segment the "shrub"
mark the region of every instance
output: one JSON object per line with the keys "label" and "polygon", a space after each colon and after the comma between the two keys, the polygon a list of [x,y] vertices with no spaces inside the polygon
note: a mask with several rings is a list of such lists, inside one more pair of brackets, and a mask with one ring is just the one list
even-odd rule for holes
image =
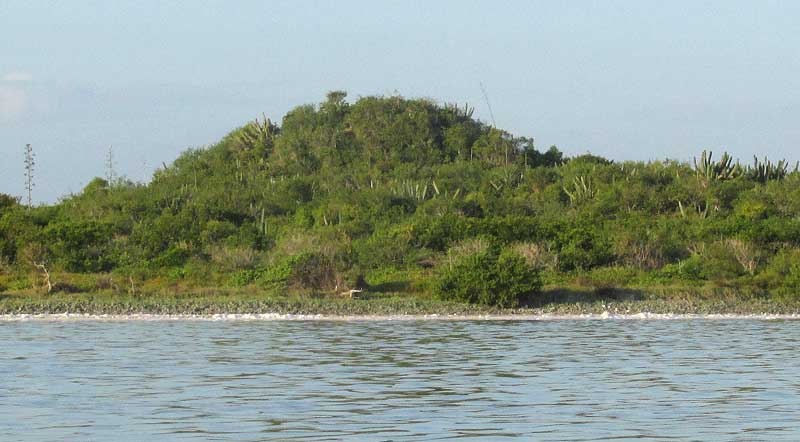
{"label": "shrub", "polygon": [[353,243],[356,255],[359,262],[363,263],[366,268],[375,268],[396,265],[402,265],[413,260],[418,250],[410,247],[409,240],[410,234],[398,228],[393,228],[395,229],[378,231],[367,238],[359,239]]}
{"label": "shrub", "polygon": [[354,283],[353,255],[349,240],[333,230],[324,235],[313,235],[297,234],[289,237],[279,243],[271,259],[271,263],[259,278],[259,282],[262,286],[282,290],[328,292],[350,288]]}
{"label": "shrub", "polygon": [[415,220],[411,230],[413,235],[412,240],[412,245],[419,247],[424,247],[436,250],[443,251],[450,245],[469,236],[474,230],[473,224],[463,217],[448,214],[440,217],[419,217]]}
{"label": "shrub", "polygon": [[178,267],[184,264],[189,257],[189,252],[185,249],[174,247],[167,250],[151,261],[153,268],[167,268]]}
{"label": "shrub", "polygon": [[343,284],[343,278],[337,267],[334,256],[327,256],[321,253],[304,253],[293,258],[291,270],[287,281],[290,288],[297,290],[309,289],[316,290],[334,290],[340,288]]}
{"label": "shrub", "polygon": [[73,272],[93,272],[110,270],[115,265],[113,253],[110,248],[111,240],[111,226],[94,222],[62,222],[55,224],[50,224],[44,232],[47,242],[58,262],[65,270]]}
{"label": "shrub", "polygon": [[270,289],[286,290],[294,265],[294,262],[299,256],[292,256],[280,260],[267,268],[258,277],[257,281],[260,286]]}
{"label": "shrub", "polygon": [[753,243],[738,239],[727,239],[724,243],[735,258],[736,260],[748,274],[753,275],[761,259],[761,253]]}
{"label": "shrub", "polygon": [[660,269],[654,271],[650,274],[650,278],[655,281],[664,282],[668,282],[677,280],[686,281],[698,281],[703,279],[702,268],[702,258],[698,255],[694,255],[684,260],[666,265]]}
{"label": "shrub", "polygon": [[20,291],[29,289],[35,287],[30,278],[20,278],[9,282],[7,290],[12,291]]}
{"label": "shrub", "polygon": [[448,261],[450,265],[462,259],[483,254],[487,252],[492,245],[492,239],[485,237],[476,237],[461,241],[450,248],[447,253]]}
{"label": "shrub", "polygon": [[567,229],[560,234],[558,238],[561,247],[558,257],[558,264],[561,270],[567,271],[578,270],[588,270],[592,268],[610,263],[613,259],[612,246],[594,229],[583,227],[576,227],[571,229]]}
{"label": "shrub", "polygon": [[761,273],[756,278],[757,283],[765,288],[794,292],[795,295],[800,295],[800,249],[792,248],[794,249],[782,249],[772,258]]}
{"label": "shrub", "polygon": [[201,234],[201,241],[205,244],[214,244],[236,234],[237,233],[237,229],[236,225],[228,221],[210,220],[206,224]]}
{"label": "shrub", "polygon": [[232,287],[243,287],[253,283],[264,275],[261,271],[253,270],[240,270],[240,271],[233,273],[229,278],[227,282],[227,286]]}
{"label": "shrub", "polygon": [[545,268],[549,270],[554,270],[557,264],[557,257],[551,250],[550,246],[537,243],[519,242],[511,245],[510,248],[526,260],[527,264],[532,267],[540,269]]}
{"label": "shrub", "polygon": [[0,211],[5,209],[12,208],[19,204],[19,198],[4,193],[0,193]]}
{"label": "shrub", "polygon": [[494,243],[487,248],[474,247],[471,253],[464,253],[451,263],[441,266],[433,282],[433,292],[442,299],[495,306],[505,308],[517,306],[527,297],[541,289],[541,280],[538,270],[529,265],[525,258],[514,251],[509,249],[503,251]]}
{"label": "shrub", "polygon": [[280,260],[262,272],[254,274],[240,272],[239,281],[244,285],[248,284],[254,276],[262,287],[284,291],[305,292],[309,291],[320,292],[333,292],[338,290],[342,291],[351,288],[355,288],[358,283],[363,280],[334,256],[326,255],[320,252],[304,252]]}
{"label": "shrub", "polygon": [[716,281],[722,281],[732,279],[740,276],[745,273],[743,266],[739,262],[733,251],[723,240],[710,245],[702,256],[702,276],[706,279]]}
{"label": "shrub", "polygon": [[259,259],[259,255],[257,251],[247,247],[216,246],[210,249],[210,257],[212,262],[221,268],[233,270],[252,269],[257,263]]}
{"label": "shrub", "polygon": [[171,282],[175,282],[186,278],[188,274],[188,270],[184,268],[180,267],[171,268],[167,273],[166,276]]}
{"label": "shrub", "polygon": [[588,274],[587,278],[594,287],[600,288],[623,287],[629,285],[640,277],[640,271],[636,268],[615,266],[613,267],[602,267],[594,269]]}

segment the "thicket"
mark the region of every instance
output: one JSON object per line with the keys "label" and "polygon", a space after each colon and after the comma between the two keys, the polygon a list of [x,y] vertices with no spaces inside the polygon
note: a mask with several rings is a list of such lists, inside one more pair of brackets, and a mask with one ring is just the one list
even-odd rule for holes
{"label": "thicket", "polygon": [[137,288],[173,285],[215,287],[254,286],[273,291],[331,295],[359,287],[380,291],[421,292],[464,301],[511,306],[535,296],[543,283],[590,277],[621,285],[673,284],[748,287],[787,295],[800,292],[800,173],[784,161],[757,160],[746,166],[725,154],[718,159],[705,151],[691,164],[671,160],[647,162],[613,161],[588,154],[567,159],[556,147],[540,151],[531,138],[518,137],[474,119],[470,108],[399,97],[366,97],[349,104],[343,92],[331,92],[322,104],[296,107],[277,124],[265,118],[237,128],[212,147],[187,151],[167,167],[158,170],[148,184],[96,178],[78,194],[66,196],[55,205],[27,207],[16,197],[0,194],[0,291],[42,287],[45,267],[58,285],[59,273],[94,275],[97,283],[75,288],[79,290],[111,289],[136,292]]}

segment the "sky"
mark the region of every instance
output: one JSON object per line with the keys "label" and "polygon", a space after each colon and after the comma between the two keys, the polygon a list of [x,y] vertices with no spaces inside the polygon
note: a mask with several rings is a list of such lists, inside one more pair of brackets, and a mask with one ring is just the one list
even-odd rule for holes
{"label": "sky", "polygon": [[34,202],[49,203],[81,190],[94,176],[105,176],[107,151],[113,145],[115,172],[136,181],[147,181],[155,169],[174,160],[184,150],[212,145],[232,129],[264,113],[276,121],[296,105],[321,102],[328,90],[347,90],[351,101],[363,96],[396,94],[473,105],[478,119],[492,121],[480,84],[487,92],[496,125],[518,135],[535,137],[538,148],[556,145],[569,155],[591,152],[617,160],[676,159],[689,162],[704,149],[729,152],[749,163],[754,155],[800,160],[800,2],[794,1],[502,1],[179,1],[63,1],[1,0],[0,5],[0,192],[20,196],[24,193],[23,147],[30,142],[36,154]]}

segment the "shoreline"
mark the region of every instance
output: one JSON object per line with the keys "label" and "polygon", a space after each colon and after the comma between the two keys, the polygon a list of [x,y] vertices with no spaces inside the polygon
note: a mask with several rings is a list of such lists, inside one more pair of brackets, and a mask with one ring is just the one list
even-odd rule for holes
{"label": "shoreline", "polygon": [[624,298],[625,290],[601,296],[593,292],[551,293],[538,304],[509,308],[450,302],[409,294],[375,295],[357,299],[321,297],[276,296],[271,294],[239,292],[206,292],[137,296],[97,292],[47,295],[25,294],[0,295],[0,322],[27,320],[93,320],[112,321],[135,320],[149,321],[162,320],[233,320],[245,321],[262,320],[390,321],[413,320],[513,320],[517,321],[603,319],[742,319],[753,318],[776,319],[800,319],[800,297],[780,298],[742,293],[717,294],[713,293],[654,293],[638,298]]}
{"label": "shoreline", "polygon": [[401,322],[424,321],[546,321],[609,320],[625,321],[670,320],[758,320],[766,321],[779,320],[800,320],[800,314],[772,314],[766,313],[744,314],[714,313],[692,314],[653,313],[643,312],[632,314],[618,314],[607,312],[600,313],[570,314],[554,314],[548,313],[528,314],[442,315],[436,314],[388,315],[337,315],[315,314],[248,313],[212,314],[148,314],[144,313],[130,314],[52,313],[28,314],[0,314],[0,323],[17,322],[160,322],[183,321],[218,322],[296,322],[309,321],[332,322]]}

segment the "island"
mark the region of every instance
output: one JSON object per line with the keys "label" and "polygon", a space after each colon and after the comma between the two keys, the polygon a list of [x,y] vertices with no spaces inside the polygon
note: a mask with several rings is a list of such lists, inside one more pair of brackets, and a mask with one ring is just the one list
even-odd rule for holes
{"label": "island", "polygon": [[263,116],[234,130],[213,146],[188,150],[144,184],[111,174],[91,181],[80,193],[67,195],[54,204],[35,205],[18,196],[0,194],[0,314],[73,313],[110,314],[193,314],[458,315],[501,315],[610,313],[741,313],[793,314],[800,311],[800,182],[799,165],[757,157],[744,161],[702,149],[694,160],[625,161],[586,154],[568,157],[554,146],[541,150],[531,137],[518,136],[474,118],[472,107],[397,96],[368,96],[348,103],[346,92],[333,91],[320,104],[295,107],[278,124]]}

